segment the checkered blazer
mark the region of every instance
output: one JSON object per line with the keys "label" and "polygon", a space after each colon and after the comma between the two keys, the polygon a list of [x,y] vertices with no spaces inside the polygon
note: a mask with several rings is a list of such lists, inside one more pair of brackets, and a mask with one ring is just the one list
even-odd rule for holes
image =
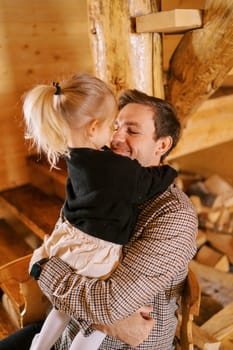
{"label": "checkered blazer", "polygon": [[134,348],[109,336],[105,338],[98,350],[135,349],[141,349],[168,350],[173,349],[173,341],[177,323],[175,312],[177,308],[177,299],[181,292],[188,269],[188,264],[196,252],[196,245],[195,241],[198,224],[196,212],[187,196],[175,185],[171,185],[164,193],[156,196],[141,206],[135,230],[130,241],[124,248],[122,262],[112,274],[108,280],[89,279],[85,277],[74,274],[68,265],[55,256],[44,267],[40,277],[39,284],[44,293],[49,297],[55,307],[71,315],[72,319],[54,348],[58,350],[68,350],[74,337],[81,328],[87,335],[91,330],[90,325],[94,323],[99,324],[108,324],[128,316],[144,305],[153,305],[153,311],[151,315],[155,320],[155,325],[149,337],[138,347]]}

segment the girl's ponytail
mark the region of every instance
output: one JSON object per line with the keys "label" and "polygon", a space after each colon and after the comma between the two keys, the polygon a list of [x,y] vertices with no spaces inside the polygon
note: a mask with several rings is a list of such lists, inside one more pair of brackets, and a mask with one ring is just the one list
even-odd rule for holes
{"label": "girl's ponytail", "polygon": [[64,118],[58,113],[54,107],[57,103],[57,100],[63,98],[62,94],[55,93],[62,88],[58,85],[51,86],[47,85],[38,85],[28,92],[25,96],[23,106],[24,118],[26,126],[25,138],[31,140],[33,145],[35,145],[39,153],[44,152],[47,156],[49,163],[53,166],[55,166],[59,157],[68,154],[68,148],[66,134],[67,124]]}

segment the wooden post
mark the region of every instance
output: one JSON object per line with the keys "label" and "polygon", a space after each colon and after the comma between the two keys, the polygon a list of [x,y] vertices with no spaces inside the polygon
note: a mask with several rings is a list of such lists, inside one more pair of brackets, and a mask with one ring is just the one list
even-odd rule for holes
{"label": "wooden post", "polygon": [[175,107],[181,120],[185,124],[187,117],[199,107],[203,101],[207,100],[210,95],[214,93],[221,84],[233,66],[233,5],[232,0],[206,0],[206,5],[203,18],[203,28],[186,33],[175,51],[171,61],[168,84],[168,92],[167,97]]}
{"label": "wooden post", "polygon": [[159,33],[135,33],[135,17],[157,11],[156,1],[144,0],[88,0],[89,31],[96,75],[113,86],[117,94],[123,90],[129,88],[134,88],[159,97],[164,97],[163,83],[161,45],[161,38]]}

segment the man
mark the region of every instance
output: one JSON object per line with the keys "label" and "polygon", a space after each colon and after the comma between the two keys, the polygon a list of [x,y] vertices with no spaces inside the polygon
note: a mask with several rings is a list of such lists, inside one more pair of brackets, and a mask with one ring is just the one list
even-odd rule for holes
{"label": "man", "polygon": [[[188,271],[188,264],[196,252],[197,217],[194,209],[190,201],[184,193],[173,184],[167,190],[148,201],[140,207],[136,227],[130,241],[124,248],[122,262],[107,280],[89,279],[73,273],[70,267],[56,257],[52,258],[42,266],[39,278],[39,284],[44,293],[49,297],[55,307],[74,317],[55,346],[55,349],[67,350],[80,327],[88,334],[92,330],[91,326],[104,330],[108,335],[104,340],[99,350],[134,349],[139,342],[143,342],[135,348],[140,349],[169,350],[173,348],[173,343],[177,322],[175,314],[177,307],[177,299],[182,291],[183,283]],[[111,142],[111,147],[114,152],[137,160],[144,166],[158,166],[165,157],[178,141],[180,132],[180,126],[173,109],[168,103],[135,90],[128,90],[122,94],[119,100],[120,111],[115,122],[115,129]]]}

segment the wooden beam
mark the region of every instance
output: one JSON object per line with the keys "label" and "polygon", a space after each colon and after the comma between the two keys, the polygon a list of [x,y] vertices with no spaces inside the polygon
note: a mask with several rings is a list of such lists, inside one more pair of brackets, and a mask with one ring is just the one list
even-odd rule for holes
{"label": "wooden beam", "polygon": [[186,9],[204,9],[205,7],[205,0],[165,0],[161,0],[161,10],[164,11],[173,9],[177,8]]}
{"label": "wooden beam", "polygon": [[163,57],[163,69],[167,74],[167,72],[169,68],[170,60],[176,48],[183,37],[184,34],[162,34],[162,43],[163,51],[162,49]]}
{"label": "wooden beam", "polygon": [[164,11],[136,17],[136,32],[139,33],[161,32],[164,33],[173,33],[180,32],[196,28],[200,28],[202,25],[202,18],[201,11],[196,9],[174,9],[176,10]]}
{"label": "wooden beam", "polygon": [[228,141],[233,140],[233,117],[232,119],[233,102],[232,95],[221,97],[214,99],[210,99],[203,103],[203,105],[198,109],[196,113],[192,114],[189,119],[186,128],[184,128],[181,139],[177,146],[168,157],[169,160],[188,154],[214,146]]}
{"label": "wooden beam", "polygon": [[106,82],[110,83],[118,94],[123,90],[129,88],[134,88],[159,97],[164,97],[164,92],[162,68],[161,39],[159,34],[155,33],[136,34],[134,26],[136,21],[132,20],[137,16],[146,14],[157,11],[156,2],[148,0],[88,0],[88,17],[91,48],[92,49],[95,74]]}
{"label": "wooden beam", "polygon": [[203,18],[203,28],[185,33],[171,60],[169,74],[167,98],[175,107],[182,122],[185,125],[188,119],[204,101],[208,99],[219,87],[233,66],[233,28],[232,24],[233,12],[232,0],[207,0]]}

